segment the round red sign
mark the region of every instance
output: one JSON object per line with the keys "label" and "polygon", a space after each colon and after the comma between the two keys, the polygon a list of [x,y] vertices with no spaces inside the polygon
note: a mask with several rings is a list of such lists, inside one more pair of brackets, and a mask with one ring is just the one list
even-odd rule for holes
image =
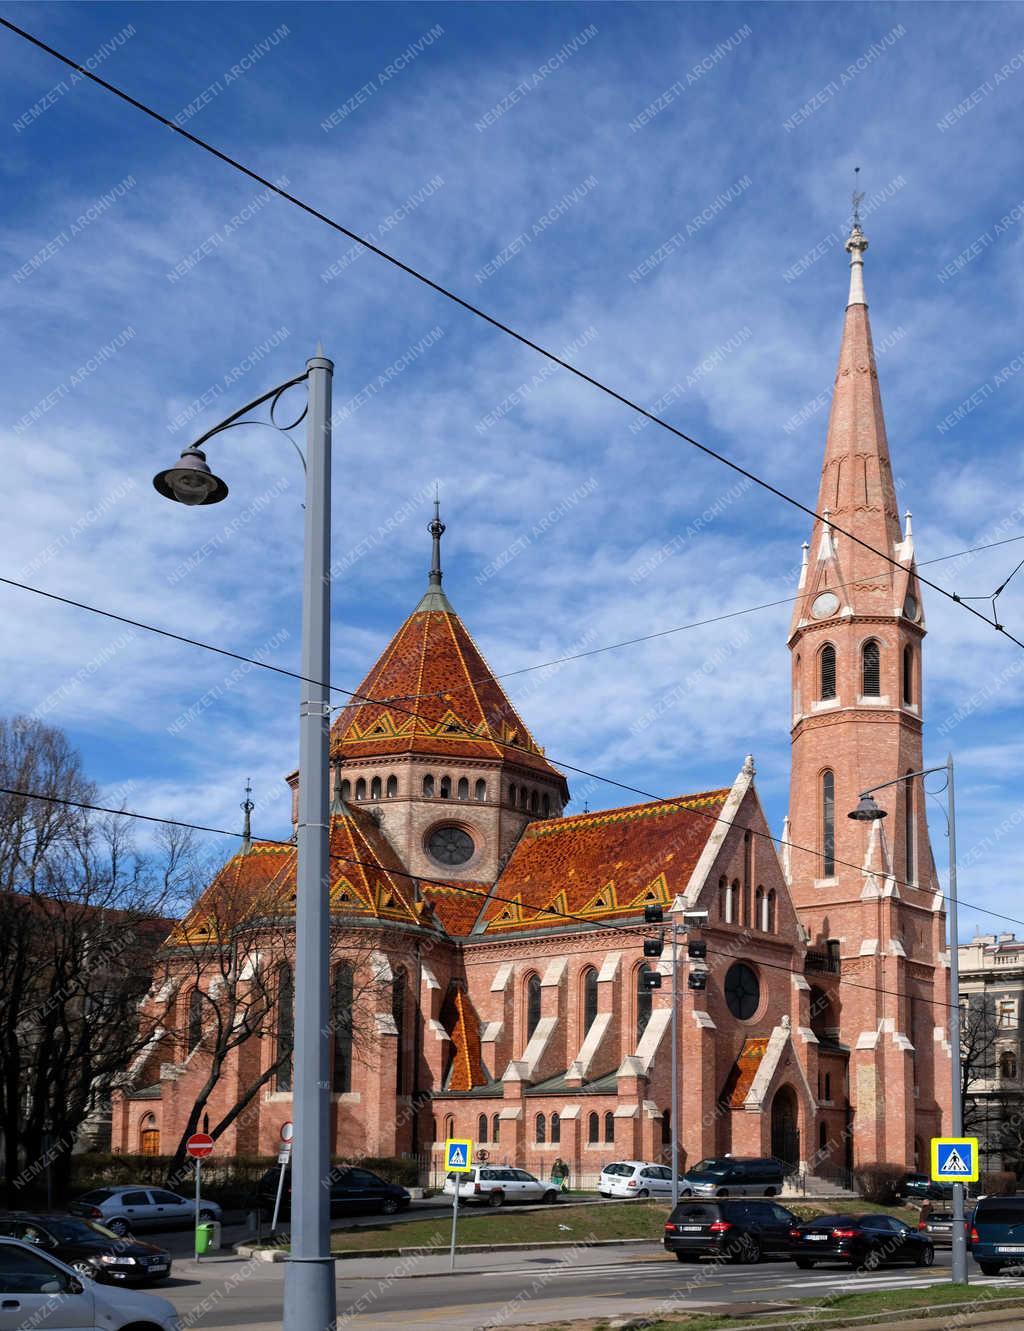
{"label": "round red sign", "polygon": [[214,1146],[214,1139],[206,1133],[195,1133],[186,1141],[186,1153],[193,1158],[205,1158],[213,1152]]}

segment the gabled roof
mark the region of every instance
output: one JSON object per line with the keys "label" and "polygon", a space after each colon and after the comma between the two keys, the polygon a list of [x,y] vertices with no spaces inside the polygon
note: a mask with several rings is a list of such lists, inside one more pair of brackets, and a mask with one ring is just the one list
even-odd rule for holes
{"label": "gabled roof", "polygon": [[522,836],[481,915],[474,932],[491,934],[548,928],[579,928],[572,916],[595,921],[641,916],[647,904],[667,905],[684,890],[730,793],[726,788],[650,803],[531,823]]}

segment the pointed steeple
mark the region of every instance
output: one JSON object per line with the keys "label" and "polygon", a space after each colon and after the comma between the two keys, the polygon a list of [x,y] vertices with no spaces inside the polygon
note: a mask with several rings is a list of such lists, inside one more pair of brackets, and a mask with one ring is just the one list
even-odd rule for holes
{"label": "pointed steeple", "polygon": [[453,609],[442,589],[442,574],[440,548],[441,537],[446,530],[445,524],[440,520],[439,507],[439,498],[435,489],[434,509],[435,508],[434,520],[429,524],[428,529],[432,537],[432,557],[428,580],[428,588],[416,609],[416,613],[427,611],[438,611],[454,613]]}
{"label": "pointed steeple", "polygon": [[251,780],[247,778],[247,783],[245,791],[245,799],[240,805],[244,815],[241,854],[248,854],[252,848],[251,823],[251,813],[255,806],[251,798],[252,793]]}

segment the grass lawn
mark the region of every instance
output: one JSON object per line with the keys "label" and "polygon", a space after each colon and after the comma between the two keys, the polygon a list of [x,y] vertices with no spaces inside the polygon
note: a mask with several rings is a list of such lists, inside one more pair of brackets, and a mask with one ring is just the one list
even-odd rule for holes
{"label": "grass lawn", "polygon": [[[458,1245],[563,1242],[569,1244],[604,1239],[644,1238],[660,1240],[670,1208],[661,1202],[625,1202],[594,1206],[560,1205],[549,1210],[520,1210],[514,1206],[486,1210],[459,1205]],[[332,1236],[332,1250],[337,1251],[358,1251],[371,1253],[376,1249],[408,1248],[422,1246],[442,1246],[450,1240],[451,1215],[428,1219],[335,1232]]]}

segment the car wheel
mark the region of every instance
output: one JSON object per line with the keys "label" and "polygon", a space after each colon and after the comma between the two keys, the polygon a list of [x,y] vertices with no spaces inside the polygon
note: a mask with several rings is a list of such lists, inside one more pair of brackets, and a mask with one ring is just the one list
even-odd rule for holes
{"label": "car wheel", "polygon": [[73,1269],[81,1275],[93,1279],[98,1279],[98,1273],[96,1268],[89,1262],[85,1260],[78,1260],[71,1263]]}
{"label": "car wheel", "polygon": [[1001,1264],[997,1262],[983,1261],[979,1261],[978,1264],[983,1274],[991,1276],[995,1276],[1000,1274],[1002,1269]]}
{"label": "car wheel", "polygon": [[600,1192],[599,1194],[602,1198],[607,1199],[611,1199],[611,1194],[606,1192]]}
{"label": "car wheel", "polygon": [[915,1264],[922,1267],[931,1267],[934,1263],[935,1254],[933,1246],[929,1245],[922,1248],[915,1256]]}
{"label": "car wheel", "polygon": [[126,1236],[130,1231],[128,1220],[118,1217],[108,1221],[101,1221],[111,1232],[120,1237]]}
{"label": "car wheel", "polygon": [[802,1270],[808,1270],[813,1268],[814,1262],[812,1259],[804,1257],[798,1257],[794,1259],[797,1267]]}
{"label": "car wheel", "polygon": [[399,1210],[399,1204],[398,1200],[392,1197],[388,1197],[382,1200],[381,1211],[387,1215],[393,1215]]}
{"label": "car wheel", "polygon": [[499,1207],[503,1204],[504,1198],[502,1191],[492,1191],[488,1196],[487,1203],[490,1207],[495,1208]]}
{"label": "car wheel", "polygon": [[699,1261],[699,1255],[695,1253],[677,1251],[675,1254],[676,1260],[681,1263],[693,1263]]}
{"label": "car wheel", "polygon": [[728,1198],[730,1194],[728,1189],[720,1189],[717,1194],[718,1197],[723,1198]]}
{"label": "car wheel", "polygon": [[649,1198],[650,1194],[649,1189],[641,1189],[636,1195],[638,1199],[645,1199]]}
{"label": "car wheel", "polygon": [[692,1189],[688,1188],[681,1188],[679,1194],[680,1196],[685,1197],[689,1197],[693,1196]]}
{"label": "car wheel", "polygon": [[770,1198],[776,1196],[776,1189],[771,1187],[770,1187],[765,1190],[764,1195],[766,1198]]}
{"label": "car wheel", "polygon": [[740,1264],[746,1262],[759,1262],[761,1258],[761,1247],[757,1239],[749,1235],[744,1235],[731,1250],[730,1255],[731,1264]]}
{"label": "car wheel", "polygon": [[543,1193],[542,1202],[546,1204],[552,1204],[557,1203],[559,1199],[558,1191],[551,1189]]}

